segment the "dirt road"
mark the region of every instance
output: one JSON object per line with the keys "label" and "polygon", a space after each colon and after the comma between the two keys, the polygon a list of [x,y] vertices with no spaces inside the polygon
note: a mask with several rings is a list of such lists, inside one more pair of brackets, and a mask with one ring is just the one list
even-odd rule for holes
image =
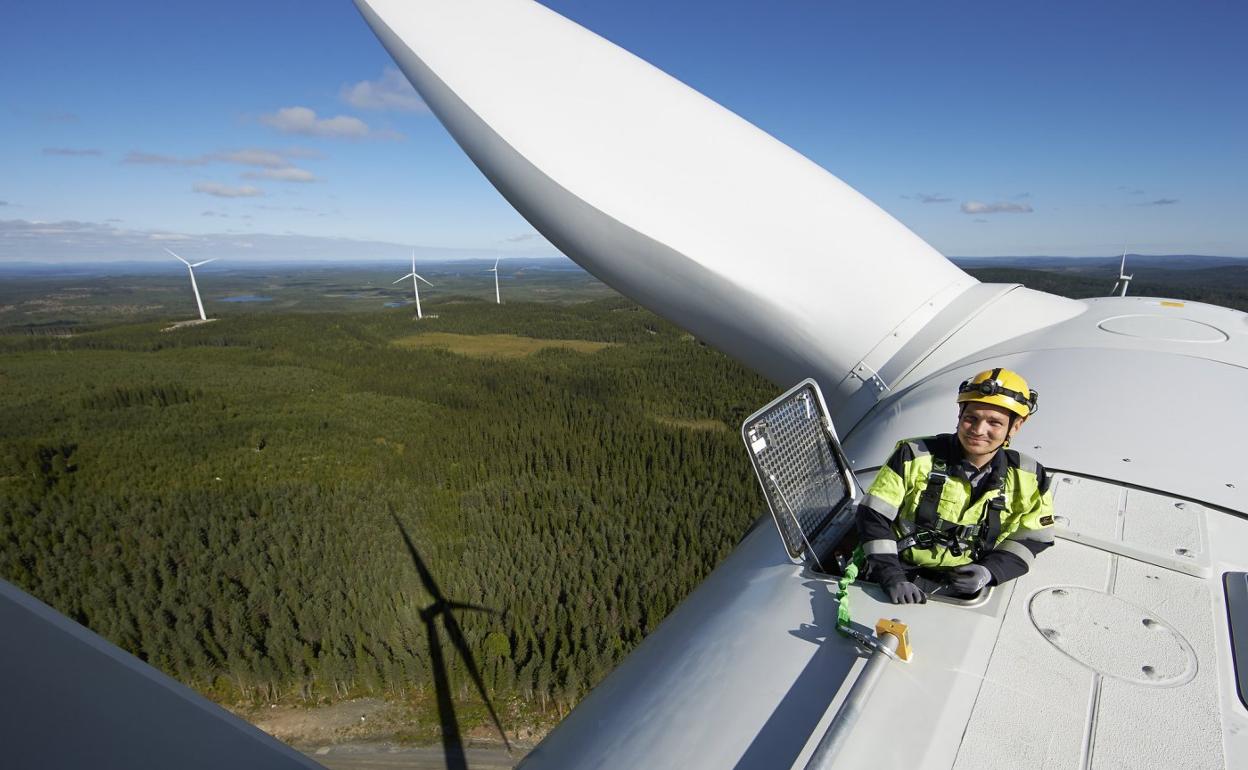
{"label": "dirt road", "polygon": [[[448,766],[442,747],[411,748],[385,743],[367,744],[343,744],[317,749],[303,749],[307,756],[331,770],[443,770]],[[523,756],[525,749],[516,749],[511,757],[505,751],[496,749],[470,749],[465,752],[466,765],[471,770],[510,770]]]}

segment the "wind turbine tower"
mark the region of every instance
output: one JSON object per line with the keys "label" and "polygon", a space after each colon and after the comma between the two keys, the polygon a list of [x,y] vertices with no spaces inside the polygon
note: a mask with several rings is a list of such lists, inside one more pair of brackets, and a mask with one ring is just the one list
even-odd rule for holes
{"label": "wind turbine tower", "polygon": [[191,263],[181,257],[166,247],[166,251],[187,266],[201,321],[207,320],[193,270],[195,268],[215,260],[217,258],[212,258],[195,263]]}
{"label": "wind turbine tower", "polygon": [[1119,296],[1125,297],[1129,283],[1133,276],[1125,274],[1125,263],[1126,251],[1124,250],[1122,258],[1118,280],[1111,291],[1111,297],[1121,284],[1121,292]]}
{"label": "wind turbine tower", "polygon": [[410,273],[394,281],[392,285],[404,280],[408,278],[412,278],[418,319],[422,319],[423,317],[420,304],[418,280],[423,281],[428,285],[433,286],[429,281],[416,273],[415,266],[415,253],[413,249],[412,256],[412,267]]}
{"label": "wind turbine tower", "polygon": [[493,267],[486,271],[494,273],[494,278],[496,294],[496,304],[501,304],[501,299],[499,291],[498,270],[498,266],[500,257],[496,257],[496,261]]}

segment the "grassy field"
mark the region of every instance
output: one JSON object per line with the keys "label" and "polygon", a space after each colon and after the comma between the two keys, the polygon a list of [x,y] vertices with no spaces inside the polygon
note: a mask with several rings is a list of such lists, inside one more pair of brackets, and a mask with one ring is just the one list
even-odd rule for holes
{"label": "grassy field", "polygon": [[568,339],[537,339],[510,334],[487,334],[473,335],[428,331],[421,334],[400,338],[393,343],[402,348],[432,348],[443,349],[455,354],[478,358],[523,358],[548,349],[559,349],[588,354],[610,347],[613,343]]}
{"label": "grassy field", "polygon": [[675,428],[698,431],[705,431],[726,432],[731,430],[725,423],[710,419],[684,419],[659,415],[652,415],[652,419],[663,425]]}

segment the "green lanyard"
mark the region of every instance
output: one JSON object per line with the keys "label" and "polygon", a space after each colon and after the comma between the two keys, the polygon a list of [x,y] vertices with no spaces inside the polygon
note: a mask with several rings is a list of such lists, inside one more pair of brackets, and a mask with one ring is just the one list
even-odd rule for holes
{"label": "green lanyard", "polygon": [[837,631],[846,636],[857,638],[859,634],[850,632],[851,626],[851,615],[848,588],[856,579],[865,560],[864,552],[859,544],[855,549],[838,583],[836,598],[838,603],[837,618]]}

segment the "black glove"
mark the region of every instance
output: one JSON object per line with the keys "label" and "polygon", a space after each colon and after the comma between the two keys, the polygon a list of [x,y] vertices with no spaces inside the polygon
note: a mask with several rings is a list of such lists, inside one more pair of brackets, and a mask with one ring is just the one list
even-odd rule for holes
{"label": "black glove", "polygon": [[913,582],[902,580],[887,584],[885,588],[891,601],[895,604],[902,604],[925,603],[927,598],[921,589]]}
{"label": "black glove", "polygon": [[992,580],[992,573],[985,567],[974,563],[952,568],[948,584],[955,592],[965,595],[972,595],[977,593]]}

